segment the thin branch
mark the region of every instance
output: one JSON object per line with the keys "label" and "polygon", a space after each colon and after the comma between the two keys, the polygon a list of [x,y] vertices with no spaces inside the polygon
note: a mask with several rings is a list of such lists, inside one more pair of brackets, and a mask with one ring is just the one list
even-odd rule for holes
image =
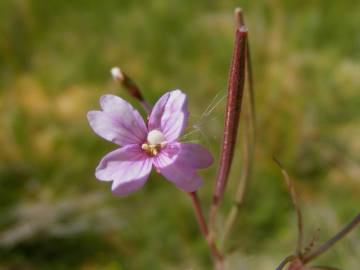
{"label": "thin branch", "polygon": [[190,192],[188,193],[192,200],[192,201],[196,216],[200,229],[204,236],[207,236],[209,233],[205,218],[204,217],[203,212],[201,207],[200,202],[197,195],[197,192]]}
{"label": "thin branch", "polygon": [[139,87],[136,84],[128,75],[121,71],[121,69],[117,67],[111,68],[111,72],[113,79],[119,83],[127,90],[129,94],[139,101],[147,113],[151,113],[151,107],[147,101],[144,98],[141,92]]}
{"label": "thin branch", "polygon": [[320,229],[318,229],[307,246],[305,248],[302,255],[303,255],[303,256],[307,254],[312,250],[314,246],[316,241],[318,240],[319,236]]}
{"label": "thin branch", "polygon": [[292,202],[297,215],[297,219],[298,235],[296,252],[297,256],[301,257],[302,253],[303,241],[303,228],[302,213],[298,202],[298,198],[291,180],[287,172],[283,167],[279,161],[274,157],[274,160],[279,167],[282,173],[284,179],[286,183],[291,196]]}
{"label": "thin branch", "polygon": [[306,263],[316,258],[325,252],[329,249],[340,240],[344,237],[356,227],[360,222],[360,212],[354,219],[341,230],[333,237],[326,242],[315,250],[307,255],[303,257],[303,262]]}
{"label": "thin branch", "polygon": [[223,140],[219,167],[213,195],[210,216],[210,225],[212,226],[214,223],[219,205],[227,183],[233,157],[235,145],[236,145],[237,134],[241,109],[245,78],[245,65],[247,38],[248,30],[244,27],[238,27],[236,30],[235,43],[232,61],[230,71],[227,102],[225,117],[225,123]]}
{"label": "thin branch", "polygon": [[253,144],[250,138],[251,136],[249,127],[250,123],[248,121],[243,128],[245,132],[243,141],[244,141],[243,145],[244,147],[243,151],[242,168],[242,174],[236,191],[234,203],[230,211],[226,220],[225,225],[223,237],[221,244],[221,249],[223,250],[226,242],[234,226],[241,206],[244,200],[245,195],[250,177],[252,167],[253,151]]}
{"label": "thin branch", "polygon": [[338,268],[326,266],[317,266],[309,268],[309,270],[341,270]]}
{"label": "thin branch", "polygon": [[290,262],[292,261],[297,257],[293,255],[290,255],[284,259],[283,260],[280,264],[276,269],[277,270],[281,270]]}
{"label": "thin branch", "polygon": [[218,250],[213,240],[210,236],[209,232],[203,212],[201,206],[198,196],[196,191],[194,192],[190,192],[188,193],[192,201],[193,206],[197,220],[198,223],[201,231],[206,240],[212,255],[212,257],[214,261],[218,268],[222,263],[223,259],[223,257],[221,254]]}
{"label": "thin branch", "polygon": [[249,42],[247,39],[247,46],[246,67],[246,71],[247,77],[250,102],[250,107],[251,119],[250,124],[251,122],[251,129],[253,132],[253,137],[255,142],[256,134],[256,118],[255,101],[254,82],[253,78],[252,65]]}

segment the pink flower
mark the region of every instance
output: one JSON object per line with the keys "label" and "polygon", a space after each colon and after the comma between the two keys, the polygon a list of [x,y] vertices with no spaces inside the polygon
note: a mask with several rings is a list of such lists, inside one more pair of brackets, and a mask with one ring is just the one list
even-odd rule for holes
{"label": "pink flower", "polygon": [[120,196],[125,196],[136,191],[144,185],[148,178],[153,166],[168,180],[172,182],[179,188],[185,191],[190,192],[197,190],[202,185],[202,180],[195,170],[208,167],[212,164],[213,159],[210,153],[200,145],[189,143],[181,143],[177,140],[182,133],[188,120],[187,99],[186,95],[179,90],[175,90],[166,93],[160,98],[151,111],[147,126],[138,111],[133,108],[129,103],[119,97],[112,95],[103,95],[100,100],[102,111],[90,111],[87,115],[90,125],[98,135],[121,146],[116,150],[111,152],[104,157],[96,169],[96,177],[102,181],[113,181],[112,186],[113,193]]}

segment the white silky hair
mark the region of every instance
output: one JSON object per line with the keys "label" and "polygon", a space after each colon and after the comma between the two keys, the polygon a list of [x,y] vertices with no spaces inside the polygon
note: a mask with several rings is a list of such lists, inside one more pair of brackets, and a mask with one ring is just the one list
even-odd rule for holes
{"label": "white silky hair", "polygon": [[210,122],[211,121],[216,119],[217,117],[214,113],[215,109],[226,99],[227,95],[224,90],[223,91],[219,91],[210,102],[202,113],[198,116],[192,117],[196,120],[195,121],[188,130],[187,132],[180,137],[180,141],[184,142],[188,142],[199,143],[199,140],[191,139],[189,138],[197,134],[200,134],[201,138],[205,140],[207,145],[211,146],[212,145],[209,140],[209,135],[204,133],[204,126]]}

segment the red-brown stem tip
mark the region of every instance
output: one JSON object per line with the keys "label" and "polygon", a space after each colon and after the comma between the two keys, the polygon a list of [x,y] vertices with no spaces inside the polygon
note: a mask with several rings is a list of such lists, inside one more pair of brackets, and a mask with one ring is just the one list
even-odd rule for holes
{"label": "red-brown stem tip", "polygon": [[242,26],[238,28],[238,30],[240,33],[242,37],[243,37],[247,36],[248,32],[248,28],[246,26]]}

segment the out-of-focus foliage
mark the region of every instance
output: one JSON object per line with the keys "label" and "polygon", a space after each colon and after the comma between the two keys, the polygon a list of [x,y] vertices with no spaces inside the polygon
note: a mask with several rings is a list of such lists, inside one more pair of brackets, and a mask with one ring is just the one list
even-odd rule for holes
{"label": "out-of-focus foliage", "polygon": [[[96,181],[93,173],[99,159],[116,146],[96,136],[87,125],[86,112],[98,107],[98,98],[105,93],[115,93],[135,102],[111,80],[108,69],[118,64],[139,83],[146,97],[153,102],[167,89],[180,88],[189,94],[191,115],[190,134],[183,140],[198,140],[218,155],[223,121],[224,102],[220,102],[209,114],[203,113],[214,98],[216,102],[224,98],[233,39],[233,7],[240,5],[244,9],[249,30],[256,88],[257,124],[257,143],[253,179],[230,245],[236,248],[228,259],[229,269],[271,269],[295,247],[296,231],[293,210],[279,171],[272,161],[272,155],[277,156],[289,169],[302,200],[308,239],[320,228],[320,242],[334,233],[359,210],[360,174],[360,67],[360,1],[204,1],[182,0],[126,1],[120,0],[88,1],[1,0],[0,8],[0,269],[210,269],[210,263],[207,248],[199,233],[188,197],[154,173],[142,191],[123,199],[112,197],[109,185]],[[320,259],[319,263],[329,264],[350,270],[358,269],[360,262],[360,234],[358,230]],[[231,204],[236,180],[240,176],[241,160],[237,154],[230,186],[222,210],[222,220]],[[216,167],[203,172],[206,182],[199,193],[208,208]]]}

